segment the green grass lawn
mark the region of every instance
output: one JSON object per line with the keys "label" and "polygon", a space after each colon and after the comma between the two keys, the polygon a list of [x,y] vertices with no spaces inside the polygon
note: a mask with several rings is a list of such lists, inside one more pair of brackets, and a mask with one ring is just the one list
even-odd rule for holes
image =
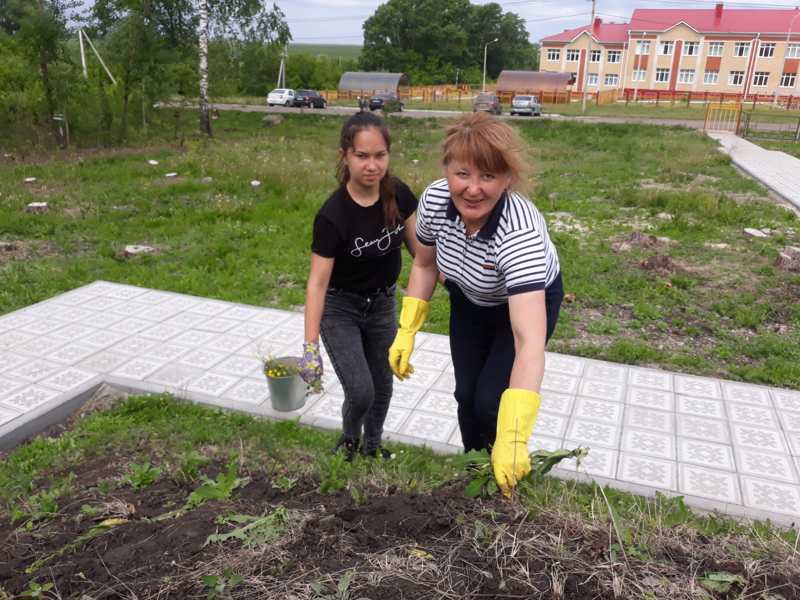
{"label": "green grass lawn", "polygon": [[333,58],[350,59],[358,59],[362,51],[362,46],[358,45],[334,44],[291,43],[289,45],[289,54],[310,54],[316,56],[328,56]]}
{"label": "green grass lawn", "polygon": [[[529,146],[529,157],[536,167],[530,181],[531,197],[548,218],[551,235],[559,251],[568,298],[550,350],[698,374],[800,388],[800,276],[775,269],[773,262],[783,246],[800,244],[796,215],[768,201],[764,189],[737,173],[709,139],[694,131],[647,126],[515,120]],[[18,261],[0,254],[0,313],[11,311],[98,279],[103,279],[264,306],[291,307],[303,304],[313,214],[334,187],[335,144],[342,118],[318,115],[289,115],[272,125],[260,114],[225,112],[214,123],[216,135],[211,142],[189,137],[183,145],[167,144],[87,154],[81,159],[6,161],[0,167],[0,240],[13,241],[26,252]],[[436,158],[446,121],[390,118],[394,139],[391,168],[418,193],[441,173]],[[435,294],[427,330],[447,333],[447,298],[441,289]],[[125,244],[146,244],[158,247],[158,255],[127,261],[119,255]],[[33,216],[23,209],[31,201],[49,201],[50,214]],[[642,230],[658,238],[637,239],[619,249],[620,238]],[[771,229],[771,237],[755,240],[742,232],[747,227]]]}

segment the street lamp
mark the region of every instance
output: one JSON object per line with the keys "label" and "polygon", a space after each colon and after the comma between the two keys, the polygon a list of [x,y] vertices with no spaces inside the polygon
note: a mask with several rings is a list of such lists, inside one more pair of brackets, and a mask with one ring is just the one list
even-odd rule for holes
{"label": "street lamp", "polygon": [[493,43],[499,41],[499,38],[496,38],[485,44],[484,50],[483,73],[483,78],[482,91],[485,92],[486,69],[487,59],[487,54],[488,46]]}

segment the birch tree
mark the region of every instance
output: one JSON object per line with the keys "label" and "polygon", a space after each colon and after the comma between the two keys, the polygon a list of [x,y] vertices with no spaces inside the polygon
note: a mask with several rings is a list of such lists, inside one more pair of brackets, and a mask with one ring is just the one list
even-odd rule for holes
{"label": "birch tree", "polygon": [[208,136],[212,136],[208,96],[208,35],[209,23],[208,0],[199,0],[198,15],[199,15],[198,24],[199,69],[199,97],[200,119],[200,131]]}

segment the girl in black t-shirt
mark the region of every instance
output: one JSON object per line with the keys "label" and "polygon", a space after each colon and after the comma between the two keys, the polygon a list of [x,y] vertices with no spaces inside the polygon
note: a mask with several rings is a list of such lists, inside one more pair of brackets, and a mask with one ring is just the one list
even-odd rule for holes
{"label": "girl in black t-shirt", "polygon": [[319,346],[320,334],[343,389],[343,433],[336,447],[345,449],[347,460],[351,460],[359,449],[367,456],[389,456],[381,446],[381,438],[392,392],[392,373],[385,357],[397,331],[395,300],[395,285],[401,268],[401,245],[404,240],[410,253],[414,256],[417,199],[407,186],[389,173],[390,137],[384,121],[373,113],[359,112],[348,119],[341,131],[337,176],[340,186],[321,207],[314,221],[311,264],[305,303],[305,339],[300,373],[313,389],[320,390],[323,367]]}

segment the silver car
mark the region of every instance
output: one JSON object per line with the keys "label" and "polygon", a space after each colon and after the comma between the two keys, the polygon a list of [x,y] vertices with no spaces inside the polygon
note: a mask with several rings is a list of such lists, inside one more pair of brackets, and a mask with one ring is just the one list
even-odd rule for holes
{"label": "silver car", "polygon": [[515,95],[512,100],[510,114],[512,115],[518,115],[541,116],[542,107],[537,96],[533,95]]}

